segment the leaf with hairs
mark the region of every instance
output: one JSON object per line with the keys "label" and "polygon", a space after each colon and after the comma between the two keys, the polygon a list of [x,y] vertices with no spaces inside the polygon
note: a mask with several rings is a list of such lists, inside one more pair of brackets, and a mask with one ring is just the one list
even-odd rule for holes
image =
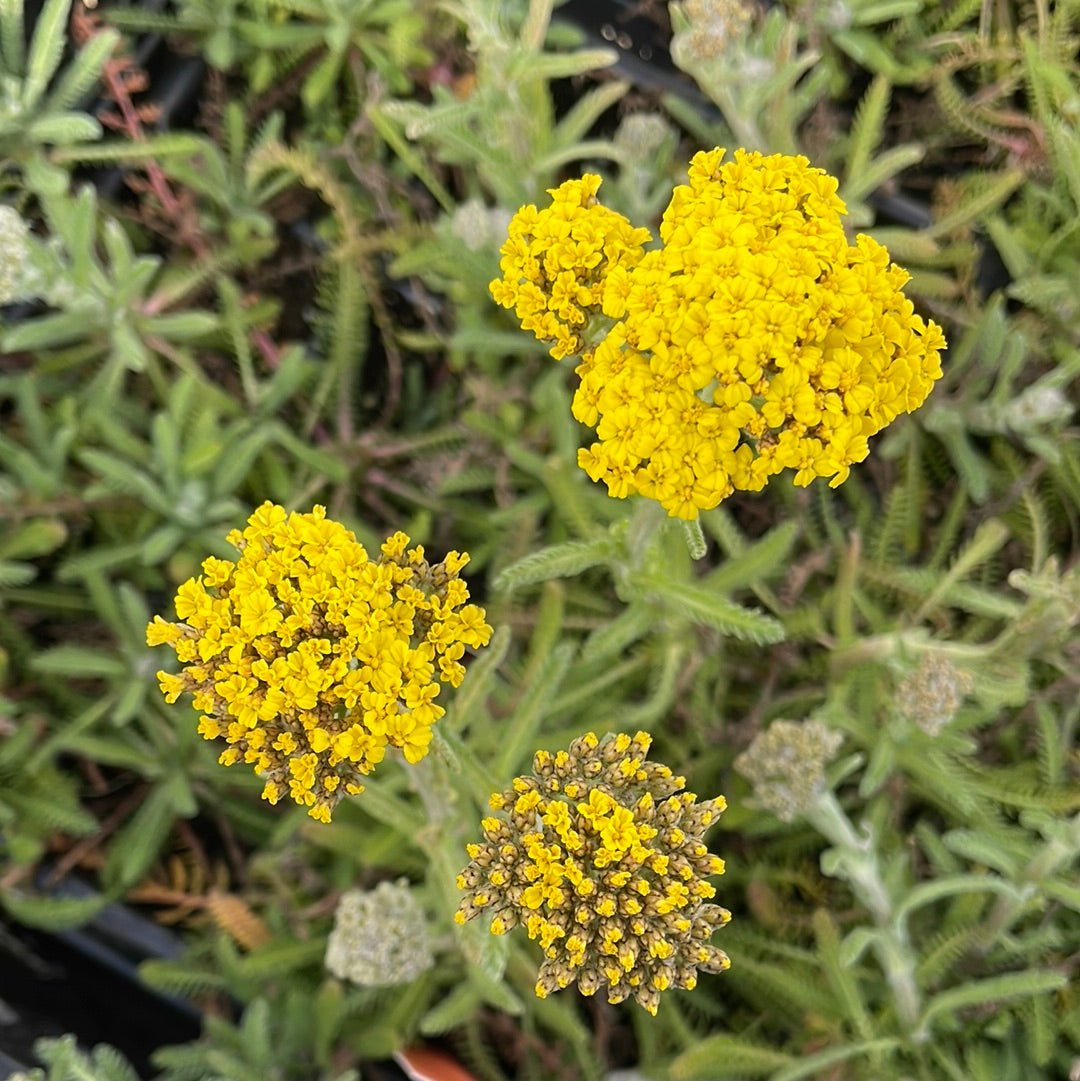
{"label": "leaf with hairs", "polygon": [[659,602],[674,616],[695,624],[710,626],[727,636],[759,644],[771,644],[784,640],[785,632],[782,624],[777,620],[756,609],[744,608],[703,588],[672,583],[658,577],[637,574],[632,580],[632,585],[641,591],[642,595]]}
{"label": "leaf with hairs", "polygon": [[573,576],[589,568],[606,562],[616,553],[615,541],[607,535],[593,540],[582,540],[570,541],[544,548],[525,557],[505,568],[495,577],[494,588],[498,591],[507,591],[556,578]]}
{"label": "leaf with hairs", "polygon": [[23,109],[29,111],[36,106],[60,62],[66,42],[66,27],[72,0],[46,0],[36,22],[27,57],[26,70],[21,96]]}
{"label": "leaf with hairs", "polygon": [[919,1023],[919,1031],[924,1038],[930,1034],[934,1019],[943,1014],[954,1014],[958,1011],[975,1008],[996,1009],[1005,1001],[1036,996],[1059,990],[1067,985],[1068,979],[1064,972],[1047,969],[1029,969],[973,981],[942,992],[928,1000]]}
{"label": "leaf with hairs", "polygon": [[49,931],[67,930],[84,925],[96,916],[107,903],[107,899],[100,895],[85,897],[58,897],[25,895],[12,889],[0,889],[0,905],[23,925]]}
{"label": "leaf with hairs", "polygon": [[676,1057],[671,1064],[668,1074],[673,1081],[720,1081],[730,1079],[769,1076],[793,1062],[791,1056],[737,1037],[724,1034],[717,1034],[703,1039]]}

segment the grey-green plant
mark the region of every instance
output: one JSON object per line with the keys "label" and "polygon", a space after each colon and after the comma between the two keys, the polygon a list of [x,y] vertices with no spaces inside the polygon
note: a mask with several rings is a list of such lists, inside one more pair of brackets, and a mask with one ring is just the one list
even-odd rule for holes
{"label": "grey-green plant", "polygon": [[[48,931],[82,925],[111,898],[172,895],[156,912],[181,923],[185,956],[143,963],[145,984],[209,1006],[202,1039],[156,1052],[161,1081],[344,1078],[413,1041],[443,1037],[482,1081],[600,1078],[618,1064],[652,1077],[947,1081],[1059,1081],[1080,1063],[1077,743],[1080,479],[1075,423],[1080,8],[1074,3],[928,5],[915,0],[773,5],[673,3],[674,58],[711,110],[637,84],[612,49],[586,47],[554,3],[179,2],[169,14],[116,8],[82,48],[66,48],[69,5],[48,0],[32,29],[18,0],[0,0],[0,303],[0,390],[0,902],[7,917]],[[725,502],[689,530],[604,495],[573,463],[584,433],[569,414],[569,375],[508,323],[487,294],[510,213],[571,174],[602,172],[604,200],[652,227],[690,151],[718,143],[805,154],[840,178],[852,230],[872,233],[914,274],[909,292],[949,333],[944,377],[921,412],[890,429],[838,492],[782,488]],[[324,829],[295,808],[266,808],[253,775],[221,768],[185,713],[160,701],[145,622],[264,497],[301,510],[322,501],[370,547],[389,529],[474,555],[466,575],[497,628],[441,722],[432,756],[413,774],[389,761]],[[565,993],[536,1001],[534,944],[450,923],[468,830],[536,748],[562,746],[586,728],[651,731],[662,758],[730,801],[712,846],[729,861],[717,898],[735,914],[724,934],[732,970],[666,997],[657,1017]],[[104,66],[145,27],[216,66],[189,131],[106,138],[88,112]],[[432,968],[394,988],[359,986],[325,967],[339,896],[404,878],[428,929]],[[39,1045],[40,1078],[131,1081],[122,1057],[65,1039]],[[71,901],[33,885],[50,853],[75,850],[97,893]],[[179,198],[187,233],[171,228],[138,180],[152,164]],[[94,195],[85,169],[114,165],[136,178],[132,199]],[[764,782],[738,771],[773,733]]]}

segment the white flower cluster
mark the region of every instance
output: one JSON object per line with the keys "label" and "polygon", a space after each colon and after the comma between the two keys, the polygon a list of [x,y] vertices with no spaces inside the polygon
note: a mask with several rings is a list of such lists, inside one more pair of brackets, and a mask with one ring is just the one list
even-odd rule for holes
{"label": "white flower cluster", "polygon": [[31,294],[27,290],[28,282],[27,263],[30,253],[30,228],[20,214],[11,206],[0,204],[0,306],[28,298]]}
{"label": "white flower cluster", "polygon": [[359,986],[376,987],[409,983],[434,965],[427,920],[406,879],[400,879],[395,882],[384,881],[372,890],[349,890],[342,895],[335,916],[335,926],[329,938],[325,961],[325,968],[338,979],[346,979]]}

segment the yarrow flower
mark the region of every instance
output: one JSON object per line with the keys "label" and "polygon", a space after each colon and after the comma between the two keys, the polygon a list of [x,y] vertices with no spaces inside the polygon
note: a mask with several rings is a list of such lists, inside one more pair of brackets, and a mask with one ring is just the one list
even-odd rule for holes
{"label": "yarrow flower", "polygon": [[241,553],[235,562],[211,557],[202,562],[202,574],[180,585],[175,600],[178,624],[156,617],[147,630],[148,645],[171,644],[183,668],[181,674],[158,672],[160,687],[168,703],[189,692],[201,714],[198,731],[208,740],[223,739],[227,745],[219,760],[226,765],[246,762],[267,779],[261,796],[273,805],[286,792],[316,820],[327,822],[343,796],[363,791],[361,780],[383,759],[387,746],[399,747],[412,764],[426,755],[434,724],[445,712],[435,701],[442,682],[458,687],[466,671],[460,661],[466,648],[486,646],[491,634],[483,608],[465,603],[469,589],[457,576],[470,557],[453,551],[433,567],[402,532],[388,538],[374,562],[350,530],[327,518],[321,505],[306,513],[290,513],[268,501],[252,514],[244,531],[233,530],[226,539]]}
{"label": "yarrow flower", "polygon": [[549,191],[553,205],[540,211],[534,204],[522,207],[510,222],[508,239],[500,250],[502,278],[489,284],[494,299],[505,308],[513,308],[523,329],[533,332],[538,339],[552,343],[550,353],[557,359],[581,352],[585,344],[580,332],[590,317],[600,313],[604,280],[613,268],[634,266],[642,257],[644,243],[651,239],[648,229],[634,228],[625,217],[597,203],[595,197],[601,178],[589,174],[581,179],[568,181]]}
{"label": "yarrow flower", "polygon": [[898,688],[897,705],[900,715],[913,722],[929,736],[936,737],[955,717],[966,695],[973,689],[974,679],[971,673],[957,668],[947,656],[937,653],[925,653],[916,670],[904,678]]}
{"label": "yarrow flower", "polygon": [[534,991],[541,998],[576,981],[580,993],[591,996],[604,986],[610,1003],[631,997],[655,1015],[660,992],[673,987],[693,989],[699,970],[716,974],[730,967],[726,954],[708,942],[714,931],[728,922],[731,914],[711,901],[716,891],[705,879],[724,872],[724,861],[709,852],[701,837],[727,806],[722,796],[701,802],[667,766],[647,761],[651,737],[640,731],[635,736],[609,735],[600,740],[591,732],[554,755],[541,750],[534,757],[532,773],[515,779],[511,788],[490,798],[497,815],[483,819],[484,842],[467,846],[471,861],[458,878],[458,887],[467,892],[455,917],[460,925],[482,913],[492,915],[491,933],[503,935],[521,922],[546,954]]}
{"label": "yarrow flower", "polygon": [[405,878],[394,882],[381,882],[372,890],[350,890],[342,894],[335,915],[334,927],[328,939],[325,961],[326,969],[340,979],[347,979],[358,986],[379,987],[410,983],[435,965],[427,920],[418,901]]}
{"label": "yarrow flower", "polygon": [[[724,149],[698,153],[689,166],[689,184],[676,188],[660,227],[661,249],[604,261],[575,262],[577,249],[560,242],[560,296],[574,296],[577,281],[589,315],[599,308],[613,323],[593,349],[581,334],[559,334],[534,316],[527,329],[557,342],[552,355],[579,354],[573,414],[581,423],[596,429],[597,441],[579,451],[579,465],[617,499],[636,493],[658,501],[670,515],[692,520],[737,490],[757,491],[784,469],[794,469],[798,486],[824,476],[836,487],[868,453],[867,440],[901,414],[918,409],[941,374],[940,351],[946,344],[939,326],[922,320],[900,290],[910,275],[890,262],[887,249],[863,234],[850,246],[840,223],[846,208],[836,193],[837,181],[802,158],[736,150],[733,161],[722,164]],[[506,306],[543,292],[529,268],[546,265],[545,244],[585,228],[591,214],[612,213],[582,199],[569,205],[559,198],[547,212],[543,234],[531,234],[524,259],[503,258],[504,279],[491,284],[494,297]],[[539,215],[534,207],[524,207],[512,223],[506,253]],[[595,193],[600,178],[586,175],[580,190]]]}
{"label": "yarrow flower", "polygon": [[735,759],[735,768],[751,782],[756,797],[764,806],[784,822],[790,822],[810,810],[826,790],[825,767],[843,742],[842,734],[815,720],[799,722],[775,720],[766,731],[758,734],[747,749]]}
{"label": "yarrow flower", "polygon": [[0,204],[0,306],[29,297],[27,263],[30,256],[31,228],[14,207]]}

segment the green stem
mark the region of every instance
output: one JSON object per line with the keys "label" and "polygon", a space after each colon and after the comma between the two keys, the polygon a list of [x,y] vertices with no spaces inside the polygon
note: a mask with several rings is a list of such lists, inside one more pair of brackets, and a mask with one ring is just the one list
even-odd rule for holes
{"label": "green stem", "polygon": [[1009,927],[1017,917],[1034,889],[1051,875],[1063,864],[1075,857],[1080,843],[1080,814],[1072,819],[1070,826],[1074,841],[1073,845],[1060,836],[1051,837],[1019,875],[1020,896],[999,895],[979,934],[980,952],[985,953]]}
{"label": "green stem", "polygon": [[874,941],[874,947],[891,989],[898,1017],[908,1033],[915,1030],[920,1011],[920,999],[915,977],[915,958],[909,942],[905,919],[896,913],[880,871],[872,837],[869,833],[859,834],[831,792],[825,792],[807,814],[807,818],[816,829],[834,845],[838,856],[834,872],[848,881],[857,897],[870,911],[879,932]]}

